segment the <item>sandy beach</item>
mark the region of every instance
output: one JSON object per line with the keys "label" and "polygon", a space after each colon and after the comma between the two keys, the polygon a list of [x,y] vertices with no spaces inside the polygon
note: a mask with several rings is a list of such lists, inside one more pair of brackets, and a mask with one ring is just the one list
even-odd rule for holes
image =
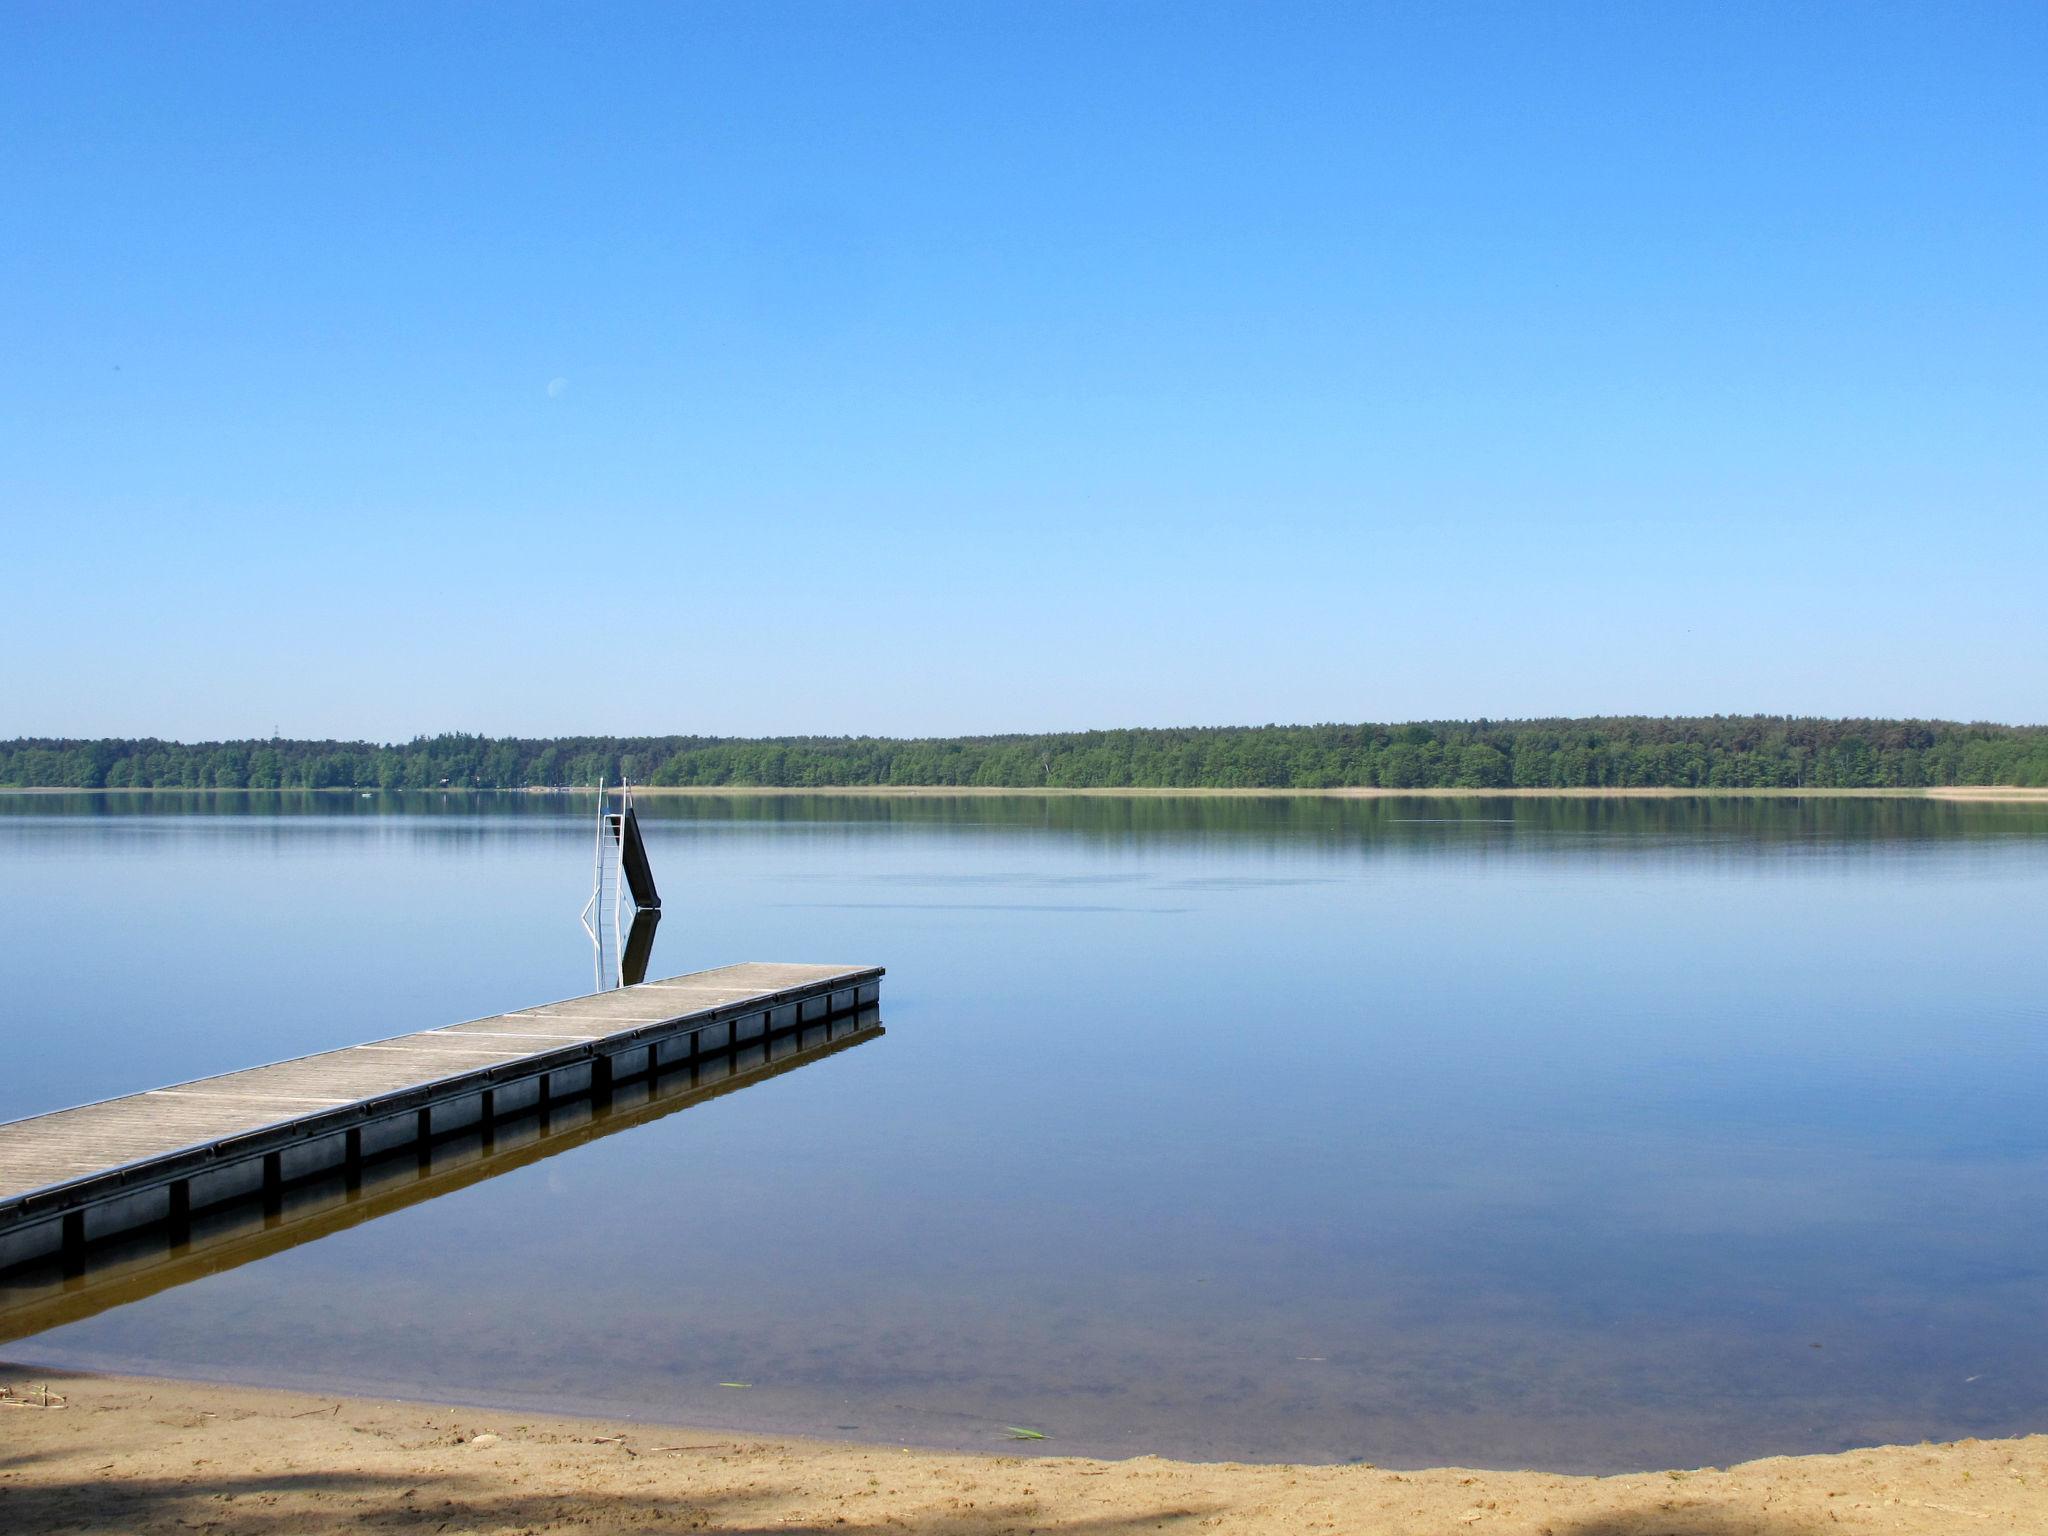
{"label": "sandy beach", "polygon": [[1282,1466],[961,1454],[751,1437],[726,1432],[130,1378],[33,1374],[0,1366],[0,1531],[204,1532],[233,1536],[390,1530],[446,1533],[795,1532],[886,1530],[944,1536],[1005,1532],[1342,1532],[1360,1536],[1801,1536],[1809,1532],[1932,1533],[2048,1530],[2048,1436],[1907,1446],[1600,1478],[1450,1468],[1397,1472],[1366,1466]]}

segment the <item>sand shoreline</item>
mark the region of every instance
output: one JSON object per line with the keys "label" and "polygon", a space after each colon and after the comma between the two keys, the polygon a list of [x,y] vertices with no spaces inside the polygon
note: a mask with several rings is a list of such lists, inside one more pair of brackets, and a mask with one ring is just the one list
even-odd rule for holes
{"label": "sand shoreline", "polygon": [[1206,1463],[926,1452],[592,1419],[125,1377],[37,1372],[0,1364],[0,1528],[11,1530],[213,1531],[225,1536],[388,1529],[462,1532],[841,1531],[1117,1533],[1181,1528],[1271,1535],[1320,1530],[1380,1536],[1473,1531],[1519,1536],[1786,1536],[1824,1530],[1904,1536],[1960,1530],[2048,1529],[2048,1435],[1765,1459],[1732,1467],[1587,1477],[1540,1472]]}

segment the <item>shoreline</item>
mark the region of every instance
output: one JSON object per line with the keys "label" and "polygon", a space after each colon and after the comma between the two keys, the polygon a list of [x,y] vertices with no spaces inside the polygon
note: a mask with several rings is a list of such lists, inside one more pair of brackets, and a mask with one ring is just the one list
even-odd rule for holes
{"label": "shoreline", "polygon": [[[999,797],[1088,798],[1573,799],[1905,799],[2048,804],[2048,787],[1984,785],[1881,788],[1560,787],[1498,787],[1494,788],[1349,786],[1325,788],[923,786],[635,786],[635,797],[852,797],[856,798]],[[190,786],[127,786],[92,788],[69,786],[0,786],[0,796],[296,794],[355,798],[388,794],[453,795],[592,796],[596,788],[434,788],[373,790],[350,787],[240,789]]]}
{"label": "shoreline", "polygon": [[1277,1536],[1320,1528],[1371,1536],[1473,1531],[1504,1536],[1795,1536],[1821,1529],[1899,1536],[1957,1529],[2048,1529],[2048,1435],[1874,1448],[1752,1461],[1724,1469],[1670,1469],[1600,1477],[1448,1467],[1399,1472],[1366,1465],[1186,1463],[1145,1456],[1124,1460],[922,1451],[620,1421],[120,1376],[40,1372],[0,1362],[0,1522],[16,1531],[73,1528],[170,1531],[199,1526],[226,1536],[396,1528],[451,1532],[539,1532],[904,1530],[949,1536],[1029,1530],[1110,1533],[1182,1528]]}

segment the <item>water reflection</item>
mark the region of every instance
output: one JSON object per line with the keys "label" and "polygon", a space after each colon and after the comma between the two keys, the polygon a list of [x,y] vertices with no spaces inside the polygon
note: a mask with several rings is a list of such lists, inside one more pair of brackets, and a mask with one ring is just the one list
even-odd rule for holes
{"label": "water reflection", "polygon": [[176,1229],[160,1228],[91,1247],[67,1266],[59,1261],[0,1272],[0,1344],[34,1335],[326,1237],[759,1084],[882,1036],[878,1011],[869,1009],[793,1029],[614,1087],[607,1095],[560,1101],[364,1164],[291,1185],[267,1202],[261,1195],[196,1213]]}
{"label": "water reflection", "polygon": [[[2048,1333],[2037,1326],[2048,1259],[2048,1015],[2038,927],[2048,876],[2048,806],[1901,800],[1002,796],[647,796],[639,813],[665,883],[660,968],[677,972],[752,956],[889,965],[891,1045],[307,1246],[47,1332],[6,1352],[37,1363],[640,1415],[668,1422],[1005,1450],[1004,1424],[1042,1426],[1063,1453],[1550,1465],[1600,1471],[2043,1427]],[[0,797],[0,1116],[11,1117],[587,990],[590,959],[569,917],[587,893],[594,796],[184,797]],[[72,948],[80,929],[119,933],[81,969]]]}
{"label": "water reflection", "polygon": [[623,945],[620,962],[620,986],[640,985],[646,978],[656,932],[661,916],[660,908],[637,909]]}
{"label": "water reflection", "polygon": [[[825,793],[818,794],[641,792],[634,805],[641,822],[748,828],[836,828],[874,833],[906,829],[1055,834],[1097,843],[1232,840],[1378,844],[1391,848],[1470,845],[1471,840],[1530,836],[1601,839],[1633,844],[1674,838],[1688,844],[1724,839],[1771,844],[1854,843],[2048,836],[2048,801],[1928,797],[1909,794],[1733,795],[1681,792],[1634,796],[1377,795],[1243,794]],[[587,838],[596,792],[400,791],[365,794],[318,791],[0,792],[0,817],[130,822],[169,816],[401,823],[407,836],[489,836],[491,827],[558,825],[562,835]]]}

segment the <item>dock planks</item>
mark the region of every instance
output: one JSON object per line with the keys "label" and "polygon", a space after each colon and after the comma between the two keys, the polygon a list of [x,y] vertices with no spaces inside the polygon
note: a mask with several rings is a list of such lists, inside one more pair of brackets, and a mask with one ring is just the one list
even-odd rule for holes
{"label": "dock planks", "polygon": [[614,1081],[653,1072],[668,1063],[876,1003],[881,968],[751,962],[655,981],[366,1043],[0,1124],[0,1268],[236,1197],[574,1095],[606,1093]]}
{"label": "dock planks", "polygon": [[556,1108],[545,1125],[533,1114],[500,1123],[487,1135],[478,1130],[445,1138],[418,1156],[392,1156],[372,1163],[349,1179],[344,1168],[288,1188],[274,1211],[253,1200],[226,1204],[195,1216],[184,1231],[142,1230],[93,1248],[89,1263],[74,1270],[48,1262],[0,1272],[0,1346],[306,1244],[449,1193],[767,1082],[883,1037],[877,1008],[864,1007],[723,1052],[714,1051],[616,1088],[608,1107],[585,1101]]}

